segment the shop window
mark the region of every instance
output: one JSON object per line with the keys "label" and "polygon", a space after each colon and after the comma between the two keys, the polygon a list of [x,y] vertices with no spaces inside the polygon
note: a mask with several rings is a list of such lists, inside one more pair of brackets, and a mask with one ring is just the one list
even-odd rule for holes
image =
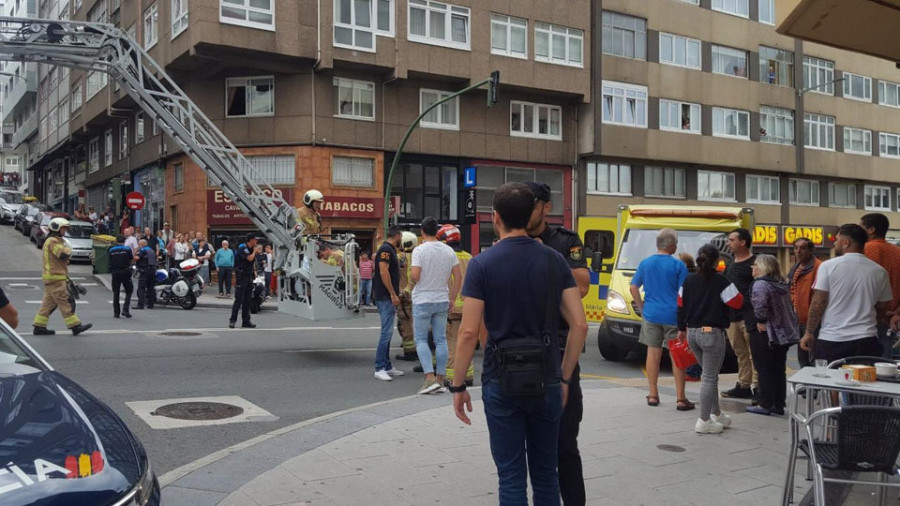
{"label": "shop window", "polygon": [[458,175],[457,167],[451,166],[412,164],[406,164],[393,175],[391,194],[401,196],[401,203],[400,216],[407,221],[419,221],[427,216],[432,216],[440,220],[458,220]]}
{"label": "shop window", "polygon": [[332,184],[339,186],[349,186],[370,188],[374,186],[374,159],[368,158],[346,157],[335,156],[332,160]]}

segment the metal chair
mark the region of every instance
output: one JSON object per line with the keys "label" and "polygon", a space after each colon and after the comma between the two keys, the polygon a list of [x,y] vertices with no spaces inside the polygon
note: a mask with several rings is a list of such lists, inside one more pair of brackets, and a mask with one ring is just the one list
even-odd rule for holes
{"label": "metal chair", "polygon": [[[897,459],[900,454],[900,408],[865,405],[853,405],[823,409],[814,413],[803,423],[807,438],[801,442],[801,447],[810,457],[813,464],[815,506],[825,506],[824,485],[825,481],[854,484],[861,483],[879,487],[879,504],[884,506],[886,498],[886,487],[900,487],[900,483],[887,483],[886,478],[898,474]],[[813,435],[813,425],[823,417],[834,417],[838,420],[834,441],[817,440]],[[824,470],[856,472],[878,472],[878,481],[832,478],[824,478]]]}

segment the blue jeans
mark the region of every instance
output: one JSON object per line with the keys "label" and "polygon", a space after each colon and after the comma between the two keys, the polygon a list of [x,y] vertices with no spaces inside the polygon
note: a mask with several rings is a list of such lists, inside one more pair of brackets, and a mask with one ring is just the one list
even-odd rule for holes
{"label": "blue jeans", "polygon": [[559,425],[563,409],[559,382],[548,386],[544,397],[528,398],[507,397],[503,394],[498,379],[490,379],[482,386],[482,396],[489,433],[491,451],[498,473],[500,506],[514,506],[527,505],[527,472],[531,479],[534,505],[547,506],[558,506],[560,502],[559,482],[557,472]]}
{"label": "blue jeans", "polygon": [[[449,307],[449,301],[440,303],[433,303],[413,304],[413,326],[416,349],[424,374],[435,373],[439,376],[445,376],[448,357],[448,350],[446,336],[447,319]],[[428,344],[428,336],[430,326],[435,344],[436,371],[433,364],[431,350]]]}
{"label": "blue jeans", "polygon": [[390,360],[390,344],[393,334],[394,320],[396,311],[390,299],[386,300],[376,300],[375,303],[380,316],[381,330],[375,358],[375,371],[386,370],[390,370],[393,368]]}
{"label": "blue jeans", "polygon": [[372,279],[360,279],[360,304],[364,305],[368,304],[372,302]]}

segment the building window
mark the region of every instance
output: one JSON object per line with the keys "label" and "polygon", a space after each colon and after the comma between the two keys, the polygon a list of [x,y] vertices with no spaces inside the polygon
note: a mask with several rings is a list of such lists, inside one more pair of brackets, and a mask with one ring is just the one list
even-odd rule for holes
{"label": "building window", "polygon": [[817,58],[805,56],[803,63],[803,87],[809,89],[809,91],[830,95],[834,95],[834,62]]}
{"label": "building window", "polygon": [[829,150],[834,150],[834,131],[835,117],[816,114],[804,113],[804,145],[809,148]]}
{"label": "building window", "polygon": [[152,127],[151,132],[152,130],[152,136],[155,136],[159,134],[159,126],[157,122],[152,120],[151,121]]}
{"label": "building window", "polygon": [[275,30],[274,21],[274,0],[220,0],[220,22],[228,24],[233,24],[256,28],[271,30]]}
{"label": "building window", "polygon": [[71,109],[73,113],[81,107],[83,99],[82,89],[80,85],[75,85],[71,94]]}
{"label": "building window", "polygon": [[251,77],[226,78],[226,117],[267,116],[274,115],[274,77],[269,76]]}
{"label": "building window", "polygon": [[661,99],[659,103],[660,105],[660,129],[680,132],[701,134],[701,106],[698,104]]}
{"label": "building window", "polygon": [[335,116],[344,118],[366,120],[375,120],[375,84],[371,82],[353,80],[341,78],[334,78],[333,82],[335,101]]}
{"label": "building window", "polygon": [[144,23],[143,28],[144,48],[149,49],[155,45],[158,41],[158,4],[155,3],[144,11]]}
{"label": "building window", "polygon": [[188,11],[188,0],[171,0],[172,27],[171,38],[173,39],[188,28],[188,22],[189,18]]}
{"label": "building window", "polygon": [[[458,179],[458,170],[456,166],[431,165],[418,163],[408,163],[400,167],[392,181],[391,195],[401,196],[402,200],[400,215],[405,221],[418,221],[427,216],[432,216],[441,220],[457,220],[459,204]],[[483,199],[488,199],[488,212],[494,188],[487,188],[486,184],[500,186],[503,182],[503,167],[478,167],[478,189],[475,204],[480,206]],[[533,171],[529,169],[534,180]]]}
{"label": "building window", "polygon": [[602,49],[603,53],[642,60],[646,60],[646,19],[635,17],[610,11],[602,11]]}
{"label": "building window", "polygon": [[780,190],[779,181],[778,177],[750,175],[746,175],[747,194],[746,198],[748,203],[757,203],[776,204],[780,202]]}
{"label": "building window", "polygon": [[789,145],[793,145],[794,141],[794,112],[790,110],[767,106],[761,106],[760,111],[760,140],[764,142]]}
{"label": "building window", "polygon": [[759,21],[765,24],[774,25],[776,20],[775,15],[775,0],[758,0],[759,14]]}
{"label": "building window", "polygon": [[[99,138],[95,137],[89,141],[88,148],[88,153],[89,173],[97,172],[100,168],[99,147]],[[109,131],[106,133],[111,137],[111,132]],[[108,162],[111,163],[111,158]],[[111,138],[109,142],[111,145]]]}
{"label": "building window", "polygon": [[87,95],[87,100],[89,100],[107,85],[108,75],[104,72],[97,71],[89,73],[87,80],[87,87],[86,91]]}
{"label": "building window", "polygon": [[789,87],[793,87],[794,56],[792,52],[784,50],[763,46],[759,46],[760,60],[760,72],[759,76],[760,82],[781,86]]}
{"label": "building window", "polygon": [[701,42],[696,39],[665,33],[660,33],[660,41],[659,58],[661,63],[696,69],[701,69]]}
{"label": "building window", "polygon": [[713,135],[719,137],[729,137],[749,140],[749,112],[745,111],[717,107],[713,107],[712,115],[713,121]]}
{"label": "building window", "polygon": [[864,208],[867,210],[872,210],[891,211],[890,192],[890,188],[886,186],[882,186],[864,185]]}
{"label": "building window", "polygon": [[900,135],[888,133],[880,133],[879,136],[880,152],[882,157],[895,158],[900,158]]}
{"label": "building window", "polygon": [[58,111],[58,120],[60,127],[69,121],[69,102],[68,98],[64,98],[60,100]]}
{"label": "building window", "polygon": [[700,170],[697,174],[698,182],[698,199],[710,201],[735,201],[735,177],[732,173],[705,171]]}
{"label": "building window", "polygon": [[144,141],[145,134],[144,125],[144,112],[137,112],[135,118],[135,144],[140,143]]}
{"label": "building window", "polygon": [[469,8],[427,0],[409,0],[409,28],[408,39],[412,41],[466,50],[470,50],[470,12]]}
{"label": "building window", "polygon": [[829,207],[850,208],[857,208],[857,198],[856,185],[852,184],[838,183],[829,183]]}
{"label": "building window", "polygon": [[844,139],[844,152],[849,153],[872,156],[872,133],[870,130],[848,127],[844,127],[843,131]]}
{"label": "building window", "polygon": [[631,180],[631,168],[629,165],[588,162],[586,165],[587,177],[587,193],[592,194],[619,195],[628,196],[632,195]]}
{"label": "building window", "polygon": [[643,128],[647,128],[647,88],[643,86],[637,86],[603,80],[603,122],[606,123]]}
{"label": "building window", "polygon": [[375,8],[376,20],[376,33],[380,35],[392,37],[394,36],[394,0],[376,0]]}
{"label": "building window", "polygon": [[491,19],[491,53],[495,54],[519,58],[527,58],[527,20],[509,16],[497,14],[492,14]]}
{"label": "building window", "polygon": [[871,102],[872,94],[871,78],[855,74],[845,72],[843,75],[843,97],[867,102]]}
{"label": "building window", "polygon": [[338,47],[346,47],[370,52],[375,50],[375,35],[374,31],[375,23],[373,16],[374,12],[372,0],[334,0],[334,45]]}
{"label": "building window", "polygon": [[113,140],[113,133],[111,129],[105,131],[104,138],[104,166],[107,167],[111,165],[113,161],[113,151],[114,147]]}
{"label": "building window", "polygon": [[5,165],[9,167],[18,167],[20,159],[17,157],[6,157],[5,161]]}
{"label": "building window", "polygon": [[246,157],[253,168],[253,178],[256,183],[266,182],[272,185],[291,185],[295,184],[296,167],[296,160],[294,155],[255,155]]}
{"label": "building window", "polygon": [[820,201],[819,186],[819,182],[814,180],[794,179],[789,179],[789,202],[793,205],[799,205],[818,206]]}
{"label": "building window", "polygon": [[584,34],[582,30],[537,22],[535,26],[535,61],[579,67],[583,67],[583,40]]}
{"label": "building window", "polygon": [[714,73],[744,78],[747,78],[747,52],[745,51],[724,46],[712,45],[712,72]]}
{"label": "building window", "polygon": [[128,140],[128,121],[124,121],[120,123],[119,134],[119,138],[120,142],[119,151],[119,160],[123,159],[127,156],[129,147]]}
{"label": "building window", "polygon": [[375,163],[374,159],[368,158],[362,158],[334,156],[332,160],[332,184],[339,186],[365,187],[367,188],[374,187],[374,167]]}
{"label": "building window", "polygon": [[685,191],[685,173],[684,169],[667,167],[645,167],[644,174],[644,188],[645,196],[675,198],[685,199]]}
{"label": "building window", "polygon": [[[443,103],[426,114],[421,121],[422,126],[428,128],[434,128],[454,130],[459,130],[459,98],[457,97],[449,101]],[[420,113],[433,104],[446,97],[454,93],[450,92],[435,90],[420,89]]]}
{"label": "building window", "polygon": [[180,192],[184,190],[184,167],[183,163],[177,163],[173,165],[174,179],[174,192]]}
{"label": "building window", "polygon": [[561,123],[561,107],[551,105],[514,101],[510,101],[510,136],[541,138],[553,140],[562,140]]}
{"label": "building window", "polygon": [[894,107],[900,107],[900,84],[884,81],[879,81],[879,104]]}
{"label": "building window", "polygon": [[711,8],[714,10],[741,17],[748,18],[749,16],[749,0],[712,0]]}

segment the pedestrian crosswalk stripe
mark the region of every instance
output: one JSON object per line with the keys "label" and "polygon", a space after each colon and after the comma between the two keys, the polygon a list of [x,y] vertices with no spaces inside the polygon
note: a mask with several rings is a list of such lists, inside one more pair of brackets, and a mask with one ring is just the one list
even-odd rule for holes
{"label": "pedestrian crosswalk stripe", "polygon": [[[43,300],[26,300],[25,303],[30,304],[41,304]],[[75,305],[87,304],[91,303],[89,301],[85,301],[77,300]]]}
{"label": "pedestrian crosswalk stripe", "polygon": [[30,286],[26,283],[9,283],[8,286],[13,287],[21,287]]}
{"label": "pedestrian crosswalk stripe", "polygon": [[86,282],[84,283],[80,283],[81,286],[98,286],[98,284],[96,283],[90,282]]}

